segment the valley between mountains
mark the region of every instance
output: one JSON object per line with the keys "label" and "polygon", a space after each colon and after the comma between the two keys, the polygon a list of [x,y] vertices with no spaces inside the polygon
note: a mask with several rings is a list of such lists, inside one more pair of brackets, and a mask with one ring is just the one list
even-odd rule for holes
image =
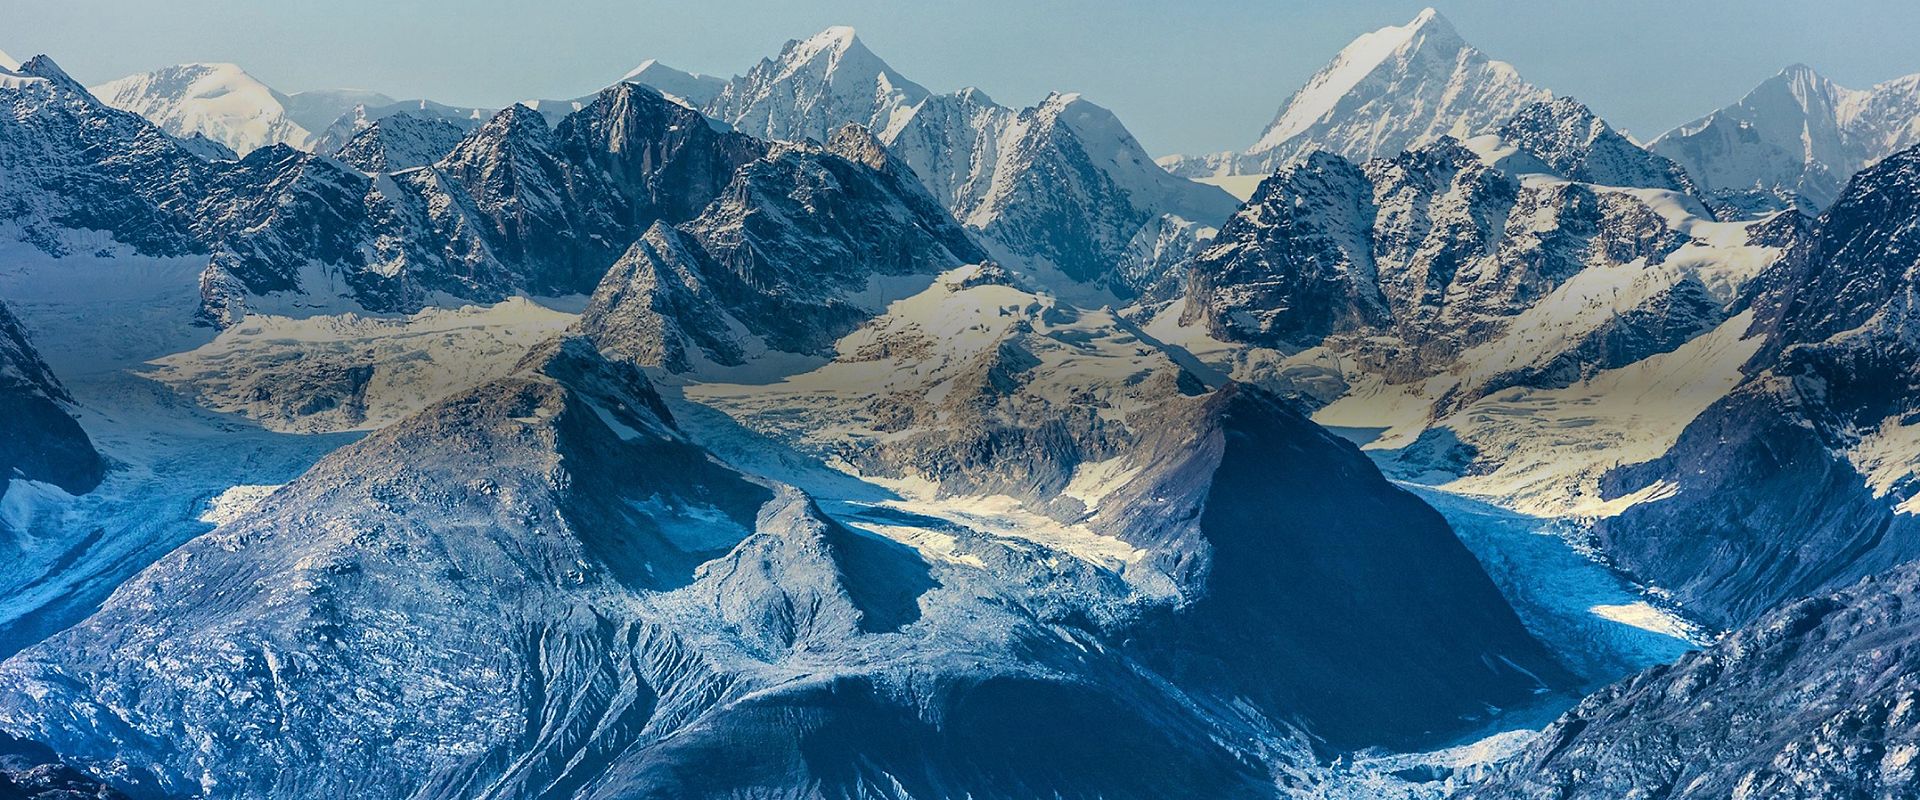
{"label": "valley between mountains", "polygon": [[281,93],[232,64],[186,64],[85,87],[45,54],[0,68],[0,558],[0,798],[1407,798],[1898,798],[1920,794],[1920,577],[1920,113],[1914,77],[1848,90],[1798,65],[1695,123],[1642,143],[1572,96],[1529,83],[1430,9],[1342,48],[1245,151],[1152,157],[1110,110],[1070,91],[1008,106],[973,88],[936,92],[898,73],[848,27],[797,39],[731,78],[683,72],[650,60],[595,94],[483,110],[351,90]]}

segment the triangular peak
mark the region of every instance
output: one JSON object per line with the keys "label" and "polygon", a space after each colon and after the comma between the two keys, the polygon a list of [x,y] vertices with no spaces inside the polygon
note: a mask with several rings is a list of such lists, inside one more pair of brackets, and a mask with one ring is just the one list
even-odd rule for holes
{"label": "triangular peak", "polygon": [[1456,51],[1467,46],[1447,19],[1430,6],[1406,24],[1384,27],[1360,36],[1340,51],[1333,61],[1313,77],[1307,85],[1297,92],[1249,152],[1261,152],[1275,148],[1304,132],[1322,120],[1356,87],[1390,61],[1400,61],[1416,49],[1432,45]]}

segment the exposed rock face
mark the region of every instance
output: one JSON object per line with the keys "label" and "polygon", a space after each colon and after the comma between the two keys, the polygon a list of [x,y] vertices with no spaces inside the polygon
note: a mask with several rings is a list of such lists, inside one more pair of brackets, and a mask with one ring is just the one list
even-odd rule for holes
{"label": "exposed rock face", "polygon": [[[1358,165],[1329,153],[1316,153],[1266,180],[1193,263],[1182,319],[1223,340],[1291,351],[1324,346],[1354,360],[1354,370],[1401,386],[1452,376],[1422,389],[1440,413],[1509,386],[1559,386],[1678,347],[1734,313],[1743,272],[1695,257],[1691,248],[1713,247],[1705,208],[1674,164],[1639,149],[1573,101],[1565,99],[1526,108],[1496,134],[1463,143],[1447,138],[1395,157]],[[1685,249],[1685,261],[1667,262]]]}
{"label": "exposed rock face", "polygon": [[1790,602],[1709,648],[1602,689],[1558,720],[1532,745],[1505,765],[1498,776],[1461,794],[1462,798],[1548,798],[1568,800],[1653,796],[1677,798],[1762,798],[1901,797],[1920,792],[1920,775],[1912,758],[1920,751],[1920,608],[1920,571],[1908,566],[1839,591]]}
{"label": "exposed rock face", "polygon": [[1746,380],[1692,423],[1672,451],[1652,463],[1623,470],[1613,477],[1615,491],[1625,493],[1656,483],[1673,487],[1672,498],[1636,506],[1600,528],[1603,538],[1624,565],[1666,585],[1711,618],[1736,625],[1790,597],[1821,591],[1910,560],[1916,555],[1908,503],[1915,490],[1909,420],[1920,379],[1913,370],[1912,324],[1919,246],[1912,221],[1920,214],[1920,152],[1908,150],[1860,173],[1788,257],[1755,281],[1753,334],[1765,341],[1744,368]]}
{"label": "exposed rock face", "polygon": [[1243,152],[1161,159],[1174,174],[1190,177],[1268,174],[1316,151],[1326,151],[1354,161],[1393,156],[1447,136],[1462,138],[1490,132],[1524,106],[1547,99],[1550,93],[1525,83],[1508,63],[1493,60],[1466,43],[1447,20],[1429,7],[1406,25],[1385,28],[1359,37],[1293,95],[1255,145]]}
{"label": "exposed rock face", "polygon": [[0,733],[0,797],[9,800],[125,800],[125,795],[113,789],[98,779],[77,770],[62,761],[57,754],[41,745]]}
{"label": "exposed rock face", "polygon": [[[234,323],[266,295],[326,292],[310,276],[331,275],[338,294],[371,311],[415,310],[435,291],[471,300],[496,301],[516,293],[587,294],[621,252],[656,221],[682,222],[699,213],[732,180],[734,170],[766,152],[764,143],[716,128],[697,112],[632,83],[612,87],[555,129],[526,107],[511,107],[465,138],[430,167],[371,177],[332,159],[277,145],[259,148],[237,162],[208,162],[137,116],[101,105],[43,58],[29,62],[0,88],[0,100],[14,104],[0,148],[0,166],[23,191],[4,212],[31,243],[55,255],[69,252],[89,228],[145,255],[210,254],[202,281],[203,316],[221,325]],[[375,127],[349,155],[364,167],[391,166],[387,129]],[[395,120],[393,127],[422,127],[435,132],[409,141],[405,160],[418,160],[435,148],[420,141],[450,135],[443,125]]]}
{"label": "exposed rock face", "polygon": [[1660,136],[1650,148],[1684,165],[1698,183],[1730,204],[1752,211],[1797,207],[1816,213],[1836,200],[1851,175],[1870,164],[1920,142],[1920,127],[1914,124],[1920,104],[1920,75],[1905,76],[1861,91],[1842,87],[1803,65],[1793,65],[1758,86],[1738,102]]}
{"label": "exposed rock face", "polygon": [[9,482],[15,478],[50,483],[76,495],[93,489],[100,481],[106,466],[86,434],[64,406],[73,401],[33,348],[20,322],[4,303],[0,303],[0,417],[8,421],[0,430],[0,496],[4,496]]}
{"label": "exposed rock face", "polygon": [[[358,136],[381,122],[401,116],[411,117],[414,125],[424,119],[451,126],[464,133],[472,131],[494,116],[498,109],[488,109],[450,106],[426,100],[395,101],[381,96],[357,97],[351,92],[307,92],[291,96],[296,117],[302,109],[302,101],[313,96],[317,119],[324,120],[303,147],[317,154],[336,156]],[[317,95],[338,95],[353,103],[342,111],[337,104],[328,102]],[[441,150],[422,163],[429,163],[447,151]],[[589,103],[593,98],[588,96],[581,105]]]}
{"label": "exposed rock face", "polygon": [[[1235,202],[1224,191],[1167,175],[1110,112],[1074,94],[1054,93],[1033,108],[1005,108],[974,88],[936,96],[897,73],[846,28],[832,28],[807,40],[791,42],[777,55],[730,82],[702,110],[746,133],[772,140],[824,142],[849,123],[871,131],[904,167],[911,170],[957,221],[980,234],[995,256],[1012,267],[1052,272],[1063,291],[1085,288],[1123,298],[1135,297],[1165,277],[1135,268],[1116,270],[1139,238],[1159,236],[1165,215],[1210,228],[1231,214]],[[688,86],[689,75],[653,65],[630,79],[644,82],[653,74],[661,91],[705,92]]]}
{"label": "exposed rock face", "polygon": [[213,168],[204,160],[139,116],[102,105],[43,55],[0,75],[0,170],[9,189],[7,202],[0,206],[0,219],[20,227],[20,239],[56,255],[72,252],[77,245],[67,231],[103,231],[122,244],[153,255],[179,255],[199,251],[190,216]]}
{"label": "exposed rock face", "polygon": [[1501,140],[1541,162],[1548,172],[1576,181],[1609,186],[1666,190],[1691,195],[1698,192],[1681,166],[1643,147],[1617,132],[1577,100],[1563,97],[1549,102],[1531,104],[1519,110],[1497,130]]}
{"label": "exposed rock face", "polygon": [[869,133],[855,129],[838,132],[830,149],[780,144],[770,156],[741,168],[717,200],[698,217],[674,228],[658,223],[607,272],[584,315],[601,348],[646,365],[683,373],[702,363],[734,367],[765,351],[818,355],[903,292],[892,283],[921,288],[941,272],[986,256],[903,168],[895,167]]}

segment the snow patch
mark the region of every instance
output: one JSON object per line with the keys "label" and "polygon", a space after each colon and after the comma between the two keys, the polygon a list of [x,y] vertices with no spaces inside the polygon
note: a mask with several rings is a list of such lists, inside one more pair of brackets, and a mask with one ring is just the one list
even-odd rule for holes
{"label": "snow patch", "polygon": [[198,520],[218,526],[226,524],[251,512],[267,497],[285,484],[241,484],[230,487],[209,500],[205,510],[198,516]]}

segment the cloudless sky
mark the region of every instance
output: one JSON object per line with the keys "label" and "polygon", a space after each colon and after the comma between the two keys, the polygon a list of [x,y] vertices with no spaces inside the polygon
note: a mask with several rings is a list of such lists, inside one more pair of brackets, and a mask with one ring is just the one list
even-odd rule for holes
{"label": "cloudless sky", "polygon": [[87,84],[185,61],[232,61],[283,92],[348,86],[460,105],[499,106],[526,98],[578,96],[610,83],[646,57],[689,71],[731,75],[830,24],[854,25],[867,45],[902,73],[937,92],[976,85],[1005,105],[1030,105],[1053,89],[1076,91],[1114,110],[1154,154],[1239,149],[1251,144],[1285,99],[1355,35],[1412,18],[1424,5],[1435,4],[1476,47],[1515,65],[1530,82],[1582,99],[1611,121],[1645,139],[1734,100],[1787,64],[1804,62],[1845,85],[1859,87],[1920,70],[1920,0],[1346,0],[968,0],[816,0],[812,2],[565,0],[0,0],[0,49],[20,58],[45,52]]}

